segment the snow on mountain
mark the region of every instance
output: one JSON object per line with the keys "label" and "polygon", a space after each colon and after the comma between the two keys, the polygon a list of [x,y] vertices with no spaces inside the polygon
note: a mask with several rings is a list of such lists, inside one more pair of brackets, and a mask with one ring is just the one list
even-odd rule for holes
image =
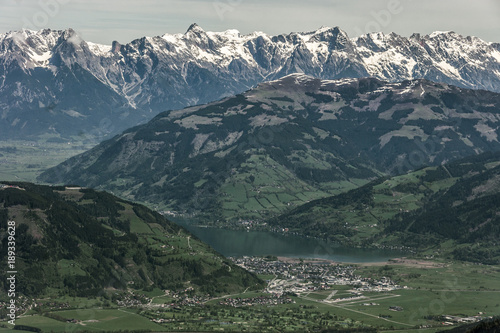
{"label": "snow on mountain", "polygon": [[[285,34],[273,36],[260,32],[244,35],[233,29],[220,32],[205,31],[194,23],[184,34],[167,34],[155,37],[144,37],[123,45],[115,41],[112,45],[102,45],[85,41],[73,30],[58,31],[46,29],[39,31],[24,30],[0,35],[0,101],[0,111],[11,123],[18,116],[11,114],[16,108],[35,111],[37,105],[56,105],[53,113],[66,97],[60,95],[63,86],[73,87],[85,81],[92,91],[106,89],[114,103],[113,109],[125,107],[130,110],[119,114],[123,118],[132,113],[136,114],[133,121],[124,120],[124,124],[133,125],[140,119],[149,119],[160,111],[208,102],[245,91],[264,81],[276,79],[292,73],[302,73],[324,79],[354,78],[370,76],[392,82],[421,78],[474,89],[483,89],[500,92],[500,44],[487,42],[475,37],[465,37],[453,32],[437,32],[423,36],[415,34],[408,38],[394,34],[373,33],[353,38],[337,27],[323,27],[315,31]],[[92,104],[94,99],[81,96],[71,108],[83,115],[89,115],[89,111],[105,107],[107,98],[99,105]],[[23,91],[13,99],[13,89]],[[58,81],[54,87],[47,81]]]}
{"label": "snow on mountain", "polygon": [[107,57],[111,55],[112,46],[110,45],[106,45],[98,44],[90,42],[87,42],[87,44],[89,47],[89,48],[94,55],[102,57]]}

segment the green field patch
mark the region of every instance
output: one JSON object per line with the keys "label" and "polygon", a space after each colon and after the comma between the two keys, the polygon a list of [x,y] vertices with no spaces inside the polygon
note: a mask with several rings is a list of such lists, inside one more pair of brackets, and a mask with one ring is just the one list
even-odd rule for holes
{"label": "green field patch", "polygon": [[278,196],[279,201],[285,204],[287,204],[289,202],[296,201],[297,199],[296,197],[291,195],[287,193],[280,193],[276,196]]}
{"label": "green field patch", "polygon": [[[42,332],[75,332],[84,331],[86,327],[73,323],[67,323],[59,321],[53,319],[38,315],[31,316],[21,317],[16,319],[16,325],[24,325],[38,328],[42,330]],[[25,332],[23,331],[15,331],[11,330],[10,332]]]}
{"label": "green field patch", "polygon": [[376,193],[373,196],[373,201],[374,199],[375,203],[393,203],[397,201],[396,197],[391,195]]}
{"label": "green field patch", "polygon": [[250,198],[246,204],[244,206],[246,210],[253,211],[257,211],[262,210],[265,208],[254,198]]}
{"label": "green field patch", "polygon": [[124,219],[128,219],[130,222],[130,232],[134,233],[143,234],[150,234],[154,233],[151,229],[148,224],[143,221],[137,216],[133,210],[132,206],[128,204],[121,204],[123,205],[125,209],[124,211],[120,211],[120,217]]}
{"label": "green field patch", "polygon": [[[355,304],[350,305],[346,305],[346,308],[354,309],[372,315],[382,315],[387,317],[392,320],[412,325],[416,323],[425,324],[428,322],[427,316],[456,315],[471,316],[476,315],[480,312],[488,313],[488,308],[491,308],[489,315],[500,313],[497,307],[495,311],[495,305],[498,304],[498,295],[486,295],[476,292],[462,292],[447,290],[432,291],[424,290],[398,290],[389,294],[375,295]],[[396,306],[401,307],[403,311],[394,311],[389,308]],[[372,306],[362,306],[363,303],[375,303],[378,305]],[[481,299],[480,303],[477,299]]]}
{"label": "green field patch", "polygon": [[500,161],[496,161],[498,162],[493,162],[485,164],[485,167],[488,169],[492,169],[500,165]]}
{"label": "green field patch", "polygon": [[421,267],[417,267],[396,265],[390,265],[386,267],[362,267],[357,270],[360,275],[368,277],[375,277],[388,276],[398,279],[400,283],[412,288],[418,288],[422,290],[451,290],[485,291],[489,290],[495,292],[500,291],[500,287],[498,283],[500,279],[500,270],[498,266],[479,266],[467,263],[450,263],[433,261],[431,266],[425,262]]}
{"label": "green field patch", "polygon": [[346,192],[353,189],[357,188],[367,183],[367,180],[362,180],[352,179],[349,181],[344,181],[332,182],[322,183],[321,185],[323,190],[327,191],[331,195],[335,195]]}
{"label": "green field patch", "polygon": [[168,304],[176,301],[175,300],[175,299],[170,296],[160,296],[158,297],[154,297],[152,301],[153,304]]}
{"label": "green field patch", "polygon": [[200,180],[193,185],[198,188],[205,184],[208,180],[206,179],[202,179]]}
{"label": "green field patch", "polygon": [[283,206],[283,204],[278,198],[276,194],[270,194],[266,196],[267,199],[273,206],[278,207]]}
{"label": "green field patch", "polygon": [[266,198],[260,197],[259,197],[255,199],[260,203],[261,207],[262,206],[266,209],[272,209],[276,207]]}
{"label": "green field patch", "polygon": [[261,193],[272,194],[282,193],[284,191],[283,187],[279,186],[262,186],[258,188]]}
{"label": "green field patch", "polygon": [[245,203],[248,201],[247,194],[247,189],[245,185],[246,184],[238,183],[232,183],[234,184],[229,184],[225,185],[222,189],[229,197],[231,201],[237,201],[235,202]]}
{"label": "green field patch", "polygon": [[317,193],[319,192],[300,192],[302,193],[297,193],[296,196],[299,199],[305,202],[306,202],[323,197]]}
{"label": "green field patch", "polygon": [[330,136],[330,132],[314,127],[313,128],[313,129],[316,134],[319,138],[323,140],[328,137]]}
{"label": "green field patch", "polygon": [[77,263],[73,260],[62,259],[58,261],[57,265],[58,273],[61,275],[69,275],[86,276],[87,274],[86,272],[81,269]]}
{"label": "green field patch", "polygon": [[155,234],[159,236],[163,236],[164,235],[164,231],[163,228],[155,227],[152,228],[152,229],[154,233]]}
{"label": "green field patch", "polygon": [[78,309],[80,310],[59,311],[54,313],[65,318],[78,320],[82,325],[81,327],[86,329],[115,331],[122,330],[153,330],[160,331],[164,329],[159,325],[152,322],[148,319],[139,315],[134,310],[127,310],[119,309],[115,310],[97,309]]}
{"label": "green field patch", "polygon": [[21,181],[36,182],[38,176],[49,168],[57,165],[63,162],[69,158],[82,153],[93,147],[91,144],[84,144],[78,141],[56,143],[57,142],[44,142],[44,140],[38,140],[35,142],[26,141],[11,140],[7,141],[0,141],[0,147],[2,156],[0,158],[0,179],[7,181]]}
{"label": "green field patch", "polygon": [[[295,161],[300,166],[323,170],[331,170],[331,164],[323,160],[324,156],[319,152],[311,151],[305,152],[307,151],[298,151],[291,154],[291,159]],[[304,139],[314,140],[313,136],[309,135]],[[316,156],[320,157],[319,160]]]}
{"label": "green field patch", "polygon": [[456,183],[457,179],[458,178],[447,178],[442,180],[431,182],[433,183],[426,183],[426,184],[429,188],[435,192],[439,191],[440,190],[448,188],[452,186]]}
{"label": "green field patch", "polygon": [[238,202],[230,201],[226,200],[222,202],[222,205],[224,210],[237,211],[242,208],[243,204]]}

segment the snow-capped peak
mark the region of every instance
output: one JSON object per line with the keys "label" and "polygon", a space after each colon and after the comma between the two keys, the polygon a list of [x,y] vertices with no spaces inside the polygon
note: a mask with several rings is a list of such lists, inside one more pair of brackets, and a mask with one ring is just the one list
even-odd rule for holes
{"label": "snow-capped peak", "polygon": [[93,43],[91,42],[87,42],[87,44],[90,50],[94,55],[104,57],[109,55],[112,49],[112,46],[110,45],[106,45]]}
{"label": "snow-capped peak", "polygon": [[328,26],[322,26],[317,30],[310,33],[315,34],[319,34],[329,31],[333,29],[338,29],[338,27],[333,28]]}
{"label": "snow-capped peak", "polygon": [[236,29],[229,29],[221,33],[221,35],[229,36],[234,37],[240,37],[240,32]]}
{"label": "snow-capped peak", "polygon": [[189,33],[202,33],[205,31],[196,23],[194,23],[190,25],[190,26],[187,30],[185,34],[187,35]]}
{"label": "snow-capped peak", "polygon": [[[324,79],[356,78],[369,76],[391,82],[423,78],[469,88],[485,89],[500,92],[500,44],[482,42],[479,38],[463,37],[453,32],[437,32],[422,37],[416,34],[408,38],[396,34],[372,33],[352,39],[338,27],[323,27],[314,31],[271,36],[261,32],[242,35],[238,30],[232,29],[221,32],[204,31],[199,25],[193,23],[185,33],[167,34],[163,36],[138,39],[124,45],[114,42],[112,46],[86,42],[73,30],[48,30],[34,31],[26,30],[0,35],[0,87],[5,70],[15,64],[30,76],[32,68],[46,68],[56,75],[59,67],[65,66],[71,70],[75,64],[128,101],[129,105],[136,107],[167,109],[207,102],[244,91],[264,81],[274,80],[292,73],[298,73]],[[202,88],[210,92],[199,93]]]}
{"label": "snow-capped peak", "polygon": [[452,31],[435,31],[430,34],[429,35],[430,38],[434,38],[441,35],[447,35],[451,33],[455,33]]}

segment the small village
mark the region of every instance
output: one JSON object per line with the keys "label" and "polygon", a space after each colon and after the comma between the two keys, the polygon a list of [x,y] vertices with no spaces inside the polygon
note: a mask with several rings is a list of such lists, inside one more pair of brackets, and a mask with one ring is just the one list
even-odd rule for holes
{"label": "small village", "polygon": [[219,305],[234,307],[251,306],[257,305],[264,306],[269,306],[285,304],[292,304],[296,302],[292,298],[285,296],[272,295],[270,296],[265,296],[246,298],[227,298],[219,302]]}
{"label": "small village", "polygon": [[384,276],[379,280],[375,280],[371,278],[366,278],[355,274],[355,267],[351,265],[339,265],[326,260],[289,260],[270,260],[266,258],[254,257],[244,257],[239,259],[232,258],[233,262],[241,267],[257,274],[272,275],[276,277],[269,281],[266,291],[269,293],[281,295],[288,293],[299,295],[319,290],[326,290],[335,285],[352,286],[354,297],[359,296],[365,291],[375,291],[384,292],[408,288],[397,285],[394,281]]}
{"label": "small village", "polygon": [[[35,306],[36,306],[35,300],[27,297],[23,295],[19,295],[16,299],[16,304],[15,302],[16,310],[15,308],[16,314],[18,316],[23,314],[30,310]],[[0,301],[0,308],[3,309],[7,309],[10,304],[9,302],[5,301]]]}
{"label": "small village", "polygon": [[0,184],[0,190],[11,189],[12,189],[24,190],[22,191],[26,190],[16,185],[12,185]]}
{"label": "small village", "polygon": [[440,318],[443,320],[442,324],[446,326],[450,326],[460,324],[476,323],[486,319],[491,319],[494,317],[490,316],[485,316],[484,313],[480,312],[475,316],[466,317],[462,316],[444,315]]}

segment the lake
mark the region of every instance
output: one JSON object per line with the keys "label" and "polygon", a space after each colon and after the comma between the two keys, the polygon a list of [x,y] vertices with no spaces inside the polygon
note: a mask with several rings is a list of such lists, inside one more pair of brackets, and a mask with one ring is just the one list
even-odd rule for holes
{"label": "lake", "polygon": [[363,249],[341,246],[321,240],[277,233],[260,231],[229,230],[214,228],[201,227],[191,223],[176,220],[176,222],[184,227],[200,239],[211,246],[220,253],[227,257],[230,256],[238,257],[245,256],[262,256],[269,255],[299,258],[319,258],[332,260],[338,262],[360,263],[361,262],[381,262],[393,258],[404,256],[404,253],[399,251],[371,249]]}

